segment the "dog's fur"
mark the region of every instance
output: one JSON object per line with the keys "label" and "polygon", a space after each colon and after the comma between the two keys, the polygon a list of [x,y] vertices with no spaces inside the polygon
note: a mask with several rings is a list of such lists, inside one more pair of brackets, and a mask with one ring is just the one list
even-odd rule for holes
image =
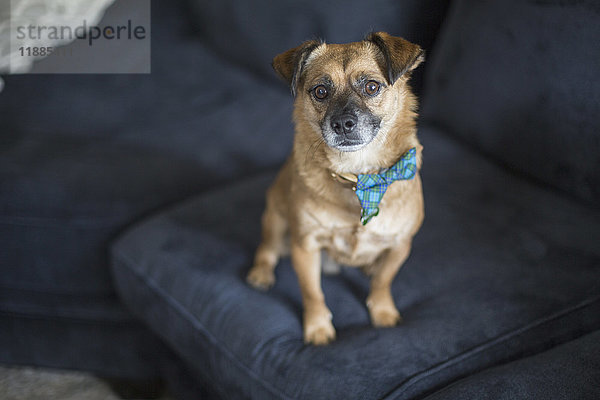
{"label": "dog's fur", "polygon": [[[327,44],[315,41],[308,41],[275,57],[273,63],[274,70],[288,82],[295,97],[294,118],[296,131],[292,153],[267,193],[267,203],[262,222],[262,241],[256,253],[254,264],[247,277],[248,282],[259,289],[267,289],[275,282],[274,270],[279,258],[289,250],[302,293],[304,310],[304,341],[318,345],[327,343],[335,338],[335,332],[320,284],[321,264],[331,265],[330,258],[346,266],[361,266],[371,277],[371,287],[367,302],[372,323],[379,327],[391,327],[402,320],[391,295],[391,282],[409,254],[413,237],[421,226],[424,216],[423,198],[419,173],[414,179],[394,182],[388,189],[380,205],[380,213],[364,226],[360,222],[361,207],[351,182],[344,180],[343,176],[377,172],[394,164],[411,148],[416,148],[418,169],[421,164],[422,147],[417,139],[415,122],[417,102],[407,83],[411,72],[424,58],[420,47],[401,38],[380,32],[371,34],[364,41],[346,44]],[[327,97],[319,99],[325,87]]]}

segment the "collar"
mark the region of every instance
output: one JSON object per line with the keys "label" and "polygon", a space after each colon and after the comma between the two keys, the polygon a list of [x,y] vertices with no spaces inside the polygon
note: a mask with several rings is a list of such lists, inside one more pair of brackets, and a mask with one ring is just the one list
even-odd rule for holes
{"label": "collar", "polygon": [[378,173],[357,175],[350,173],[339,173],[331,172],[331,177],[341,183],[350,185],[353,191],[355,191],[361,205],[361,221],[363,225],[379,213],[379,204],[389,185],[398,180],[409,180],[413,178],[417,172],[416,153],[416,148],[410,148],[392,167],[381,169]]}

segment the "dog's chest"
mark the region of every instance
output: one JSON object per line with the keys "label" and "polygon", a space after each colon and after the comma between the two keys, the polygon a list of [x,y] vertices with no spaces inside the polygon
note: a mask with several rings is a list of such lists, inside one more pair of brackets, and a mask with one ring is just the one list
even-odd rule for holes
{"label": "dog's chest", "polygon": [[342,264],[359,266],[372,263],[380,254],[384,249],[395,246],[396,237],[389,235],[379,235],[369,231],[361,226],[351,230],[345,229],[335,230],[331,233],[329,243],[326,247],[333,258]]}
{"label": "dog's chest", "polygon": [[[415,187],[408,191],[412,196],[402,196],[402,187],[398,185],[392,185],[381,202],[379,214],[368,221],[366,225],[361,225],[360,214],[360,206],[354,192],[350,191],[338,193],[334,198],[338,201],[339,206],[322,207],[323,203],[310,199],[305,203],[301,213],[301,235],[310,238],[309,242],[313,241],[314,248],[327,250],[330,256],[339,263],[350,266],[364,266],[372,263],[385,251],[395,247],[412,236],[419,222],[422,208],[419,196],[413,195],[421,193]],[[405,185],[418,183],[410,181]]]}
{"label": "dog's chest", "polygon": [[321,230],[316,236],[318,242],[321,248],[326,249],[331,257],[339,263],[350,266],[362,266],[374,262],[381,252],[397,245],[398,240],[400,236],[398,234],[382,233],[376,228],[376,224],[369,226],[357,225],[335,227]]}

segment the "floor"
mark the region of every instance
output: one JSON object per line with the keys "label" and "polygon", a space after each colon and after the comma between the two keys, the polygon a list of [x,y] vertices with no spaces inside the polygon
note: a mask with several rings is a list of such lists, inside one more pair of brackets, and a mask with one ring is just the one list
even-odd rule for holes
{"label": "floor", "polygon": [[[25,367],[6,367],[0,366],[0,399],[6,400],[121,400],[118,396],[114,394],[105,382],[87,373]],[[159,400],[172,400],[168,397],[164,397]]]}

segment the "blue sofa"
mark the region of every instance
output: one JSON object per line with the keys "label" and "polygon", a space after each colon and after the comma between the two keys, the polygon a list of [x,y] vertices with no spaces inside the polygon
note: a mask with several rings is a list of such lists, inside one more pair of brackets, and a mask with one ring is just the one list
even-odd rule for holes
{"label": "blue sofa", "polygon": [[[444,1],[300,3],[232,0],[216,1],[152,2],[152,75],[78,76],[8,76],[0,100],[0,363],[85,369],[106,377],[136,380],[165,379],[179,398],[531,399],[600,397],[600,110],[599,52],[600,10],[595,1]],[[405,321],[398,328],[372,329],[364,303],[369,282],[358,270],[344,268],[339,276],[323,277],[323,288],[339,336],[332,345],[319,349],[302,343],[300,293],[288,259],[277,268],[277,284],[267,293],[256,292],[243,282],[258,241],[265,189],[289,151],[292,142],[291,97],[269,68],[272,56],[314,35],[335,43],[358,40],[372,28],[403,36],[427,48],[427,61],[412,82],[421,99],[419,137],[424,146],[423,180],[427,220],[415,240],[412,255],[394,281],[393,294]]]}

